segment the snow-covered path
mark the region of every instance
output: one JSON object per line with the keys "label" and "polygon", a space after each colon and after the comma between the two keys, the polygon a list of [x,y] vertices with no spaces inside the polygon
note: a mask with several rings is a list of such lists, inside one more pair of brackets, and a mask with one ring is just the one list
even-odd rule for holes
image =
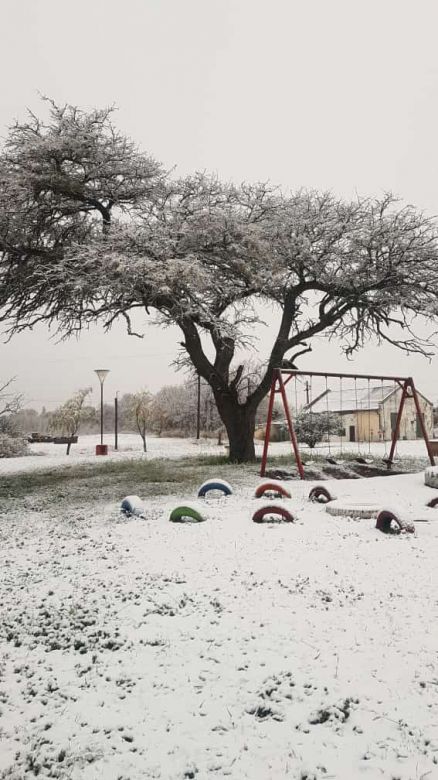
{"label": "snow-covered path", "polygon": [[121,520],[116,501],[101,507],[95,504],[86,516],[68,503],[52,514],[33,505],[1,519],[1,568],[2,654],[0,686],[2,740],[0,778],[47,777],[118,780],[230,777],[236,780],[392,778],[432,780],[438,776],[438,721],[437,596],[438,510],[424,510],[424,503],[436,492],[424,486],[422,473],[397,477],[335,482],[338,496],[351,499],[405,504],[409,515],[431,517],[431,523],[418,523],[416,536],[385,536],[374,530],[374,521],[329,517],[322,506],[306,502],[311,483],[289,483],[293,494],[290,504],[299,521],[293,525],[257,526],[251,522],[252,511],[260,503],[252,497],[257,478],[246,478],[230,498],[206,502],[207,522],[199,525],[169,524],[167,515],[181,498],[148,499],[148,520]]}

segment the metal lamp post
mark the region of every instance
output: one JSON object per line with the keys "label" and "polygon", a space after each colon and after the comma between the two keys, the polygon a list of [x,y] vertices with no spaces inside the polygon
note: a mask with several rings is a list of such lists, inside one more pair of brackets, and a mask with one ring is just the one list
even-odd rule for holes
{"label": "metal lamp post", "polygon": [[106,455],[108,451],[107,449],[107,445],[104,445],[103,440],[103,384],[110,370],[104,369],[96,369],[95,372],[99,379],[101,391],[101,401],[100,410],[101,426],[100,424],[101,432],[101,438],[100,445],[96,445],[96,455]]}
{"label": "metal lamp post", "polygon": [[118,399],[119,391],[116,391],[115,397],[114,400],[114,426],[115,442],[114,446],[115,450],[118,450]]}

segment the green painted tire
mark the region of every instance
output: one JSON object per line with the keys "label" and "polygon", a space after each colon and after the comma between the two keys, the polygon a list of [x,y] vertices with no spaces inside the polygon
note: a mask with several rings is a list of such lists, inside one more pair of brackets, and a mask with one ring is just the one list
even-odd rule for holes
{"label": "green painted tire", "polygon": [[170,522],[178,522],[183,523],[188,522],[195,523],[204,522],[206,519],[199,511],[192,507],[182,505],[175,508],[171,513],[169,519]]}

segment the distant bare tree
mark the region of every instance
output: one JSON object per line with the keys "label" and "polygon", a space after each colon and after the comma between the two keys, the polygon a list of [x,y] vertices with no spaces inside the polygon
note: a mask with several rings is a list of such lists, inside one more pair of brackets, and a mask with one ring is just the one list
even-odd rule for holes
{"label": "distant bare tree", "polygon": [[[79,430],[81,423],[84,418],[84,404],[85,398],[91,393],[92,387],[79,390],[68,400],[51,414],[49,426],[51,430],[58,431],[65,435],[68,439],[66,455],[69,455],[72,442]],[[96,411],[92,409],[93,415]]]}
{"label": "distant bare tree", "polygon": [[131,420],[135,425],[139,433],[142,440],[144,453],[147,451],[147,430],[151,422],[153,398],[149,391],[144,389],[134,394],[130,395],[128,405],[125,411],[125,421]]}
{"label": "distant bare tree", "polygon": [[0,384],[0,416],[10,415],[14,415],[22,408],[23,402],[23,395],[19,393],[12,391],[12,386],[16,378],[11,378]]}

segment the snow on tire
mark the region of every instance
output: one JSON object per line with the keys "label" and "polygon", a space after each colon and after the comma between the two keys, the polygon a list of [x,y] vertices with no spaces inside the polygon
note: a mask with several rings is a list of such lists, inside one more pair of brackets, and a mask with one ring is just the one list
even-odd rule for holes
{"label": "snow on tire", "polygon": [[379,511],[379,506],[375,504],[342,502],[334,502],[326,505],[326,512],[334,516],[342,516],[346,517],[367,519],[376,517]]}
{"label": "snow on tire", "polygon": [[255,511],[252,518],[253,522],[260,524],[265,523],[294,523],[295,519],[290,511],[283,506],[274,504],[266,504]]}
{"label": "snow on tire", "polygon": [[388,534],[398,534],[402,532],[409,533],[415,533],[415,528],[413,524],[406,521],[397,510],[390,508],[383,508],[378,512],[376,523],[376,528],[382,532]]}
{"label": "snow on tire", "polygon": [[285,487],[280,484],[276,484],[272,482],[263,482],[256,488],[255,495],[256,498],[260,498],[266,496],[268,493],[268,497],[273,498],[291,498],[291,494]]}
{"label": "snow on tire", "polygon": [[172,510],[169,517],[169,522],[180,523],[199,523],[204,522],[206,518],[201,511],[199,511],[196,507],[188,505],[180,505]]}
{"label": "snow on tire", "polygon": [[317,485],[312,488],[309,493],[308,500],[319,503],[326,504],[336,499],[336,497],[330,493],[330,492],[326,487],[321,485]]}
{"label": "snow on tire", "polygon": [[122,513],[128,517],[135,516],[145,518],[145,508],[144,504],[140,498],[136,495],[129,495],[122,500],[120,509]]}
{"label": "snow on tire", "polygon": [[232,488],[230,484],[224,480],[217,478],[212,479],[208,480],[201,485],[198,491],[198,498],[205,498],[207,494],[211,491],[217,491],[222,493],[223,495],[228,496],[232,494]]}

